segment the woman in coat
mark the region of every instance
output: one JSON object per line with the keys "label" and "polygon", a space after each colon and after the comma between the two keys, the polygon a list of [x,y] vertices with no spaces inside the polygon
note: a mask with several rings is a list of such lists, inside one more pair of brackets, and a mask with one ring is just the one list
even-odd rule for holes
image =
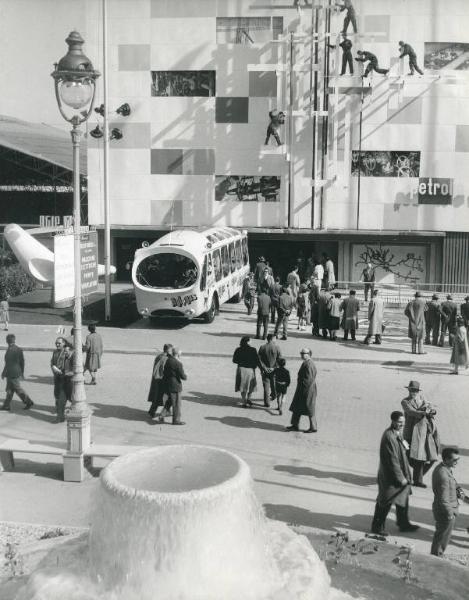
{"label": "woman in coat", "polygon": [[427,488],[423,481],[423,477],[438,458],[440,446],[438,432],[434,422],[434,417],[436,413],[421,393],[419,381],[411,381],[407,387],[409,394],[401,403],[405,417],[405,423],[403,431],[403,438],[409,446],[408,455],[410,464],[413,468],[413,486]]}
{"label": "woman in coat", "polygon": [[289,410],[292,412],[291,422],[291,426],[285,428],[289,431],[299,431],[299,423],[302,415],[308,416],[310,425],[309,429],[304,431],[307,433],[317,432],[317,423],[315,415],[317,392],[316,379],[317,371],[311,357],[313,352],[308,348],[303,348],[300,353],[303,362],[298,372],[297,384],[294,396]]}
{"label": "woman in coat", "polygon": [[250,398],[252,394],[257,388],[255,369],[260,366],[258,356],[257,350],[249,345],[250,340],[249,336],[243,336],[240,342],[240,346],[235,350],[232,361],[237,365],[235,384],[235,391],[241,393],[242,403],[242,407],[245,408],[252,406]]}
{"label": "woman in coat", "polygon": [[460,365],[466,369],[469,367],[469,352],[467,335],[467,331],[464,325],[464,319],[462,316],[458,316],[456,320],[456,330],[454,337],[452,352],[450,362],[455,367],[451,374],[458,374]]}
{"label": "woman in coat", "polygon": [[172,344],[165,344],[162,352],[158,351],[155,357],[153,365],[151,382],[147,400],[151,403],[148,413],[151,418],[155,417],[158,407],[163,405],[165,391],[163,388],[163,381],[164,367],[167,359],[173,347]]}
{"label": "woman in coat", "polygon": [[84,368],[84,372],[89,371],[91,376],[91,380],[90,385],[96,385],[96,377],[98,369],[101,367],[101,357],[103,353],[103,343],[100,334],[96,332],[96,327],[93,323],[88,326],[89,335],[86,337],[86,341],[84,347],[84,352],[86,352],[86,356]]}

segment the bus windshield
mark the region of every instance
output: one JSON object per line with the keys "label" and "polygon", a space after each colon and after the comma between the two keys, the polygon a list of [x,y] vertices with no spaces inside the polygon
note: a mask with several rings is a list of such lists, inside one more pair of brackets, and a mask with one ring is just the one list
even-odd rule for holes
{"label": "bus windshield", "polygon": [[136,279],[139,284],[145,287],[152,288],[179,289],[190,287],[196,283],[198,275],[198,269],[196,264],[191,258],[175,253],[159,253],[147,257],[137,266],[136,273]]}

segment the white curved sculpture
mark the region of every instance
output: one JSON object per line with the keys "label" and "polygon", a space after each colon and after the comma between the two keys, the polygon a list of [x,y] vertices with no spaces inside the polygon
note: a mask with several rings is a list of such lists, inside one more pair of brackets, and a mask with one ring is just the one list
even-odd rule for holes
{"label": "white curved sculpture", "polygon": [[[54,253],[17,224],[10,224],[5,227],[4,236],[13,252],[23,268],[32,278],[41,283],[54,283]],[[105,274],[104,265],[99,264],[98,267],[98,275],[101,276]],[[113,274],[117,271],[114,266],[111,266],[110,272]]]}

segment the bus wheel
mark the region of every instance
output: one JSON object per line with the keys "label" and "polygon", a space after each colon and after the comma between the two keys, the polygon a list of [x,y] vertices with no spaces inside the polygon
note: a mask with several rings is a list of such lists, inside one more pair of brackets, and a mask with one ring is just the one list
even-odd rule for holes
{"label": "bus wheel", "polygon": [[215,297],[212,297],[212,300],[211,305],[208,311],[204,313],[204,321],[207,323],[212,323],[215,317],[217,309],[217,305],[216,302]]}

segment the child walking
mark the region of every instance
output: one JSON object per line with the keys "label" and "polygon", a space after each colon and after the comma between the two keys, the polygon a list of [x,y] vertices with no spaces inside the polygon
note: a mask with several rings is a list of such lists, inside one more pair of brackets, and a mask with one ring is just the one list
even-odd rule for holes
{"label": "child walking", "polygon": [[298,325],[296,329],[304,331],[305,330],[307,311],[307,297],[305,285],[301,285],[300,288],[296,303],[297,307]]}
{"label": "child walking", "polygon": [[278,366],[276,367],[274,372],[275,382],[276,395],[278,406],[279,415],[282,415],[282,411],[283,403],[286,393],[291,381],[289,370],[285,368],[286,362],[285,358],[278,358]]}

